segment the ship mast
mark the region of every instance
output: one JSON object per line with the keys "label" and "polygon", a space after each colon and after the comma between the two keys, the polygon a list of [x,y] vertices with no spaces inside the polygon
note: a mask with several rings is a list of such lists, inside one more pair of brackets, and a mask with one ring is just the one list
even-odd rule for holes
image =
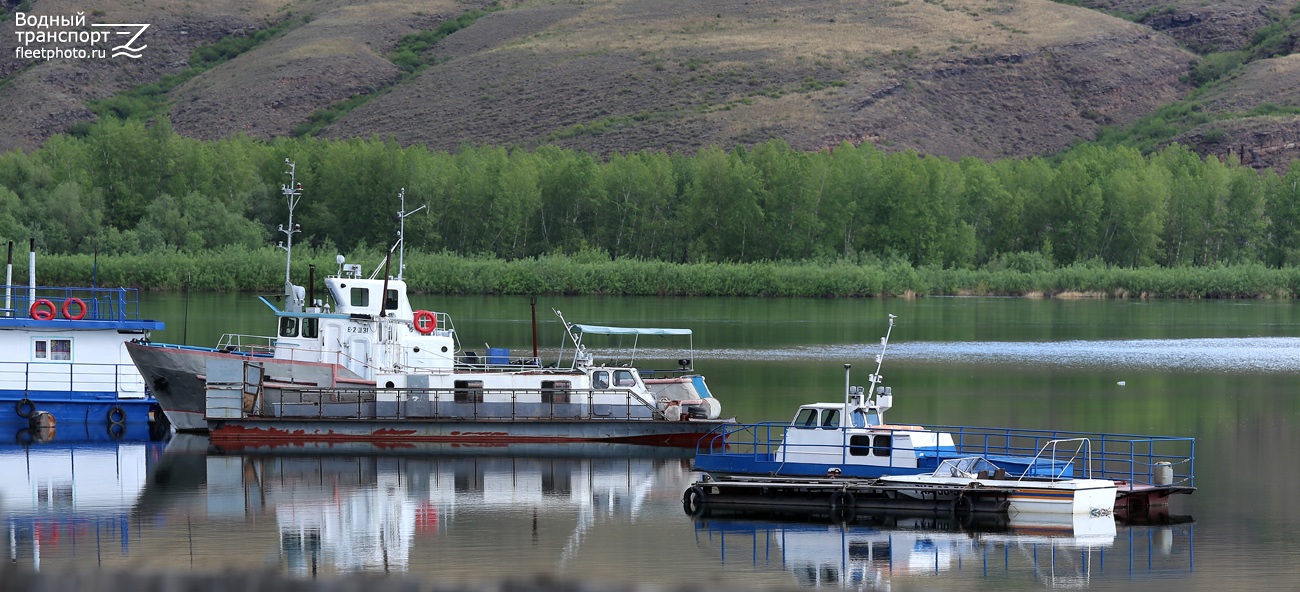
{"label": "ship mast", "polygon": [[404,261],[404,224],[405,218],[426,208],[427,204],[421,206],[410,212],[405,212],[405,188],[401,188],[399,195],[401,205],[398,213],[399,225],[398,242],[400,246],[399,253],[399,264],[398,273],[396,279],[403,280],[405,266]]}
{"label": "ship mast", "polygon": [[281,185],[282,192],[288,202],[288,226],[279,225],[277,230],[286,236],[286,240],[277,245],[286,251],[286,267],[284,285],[286,303],[285,310],[291,312],[301,312],[303,305],[302,289],[292,284],[291,277],[291,263],[293,239],[294,234],[301,232],[301,227],[293,222],[293,212],[302,195],[302,185],[296,181],[296,164],[286,158],[285,162],[289,169],[285,174],[289,175],[289,183]]}

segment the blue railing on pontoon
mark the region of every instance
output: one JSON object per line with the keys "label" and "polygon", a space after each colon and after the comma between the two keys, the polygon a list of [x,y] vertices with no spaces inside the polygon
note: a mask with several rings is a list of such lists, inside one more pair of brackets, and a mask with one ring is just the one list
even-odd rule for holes
{"label": "blue railing on pontoon", "polygon": [[[109,321],[140,321],[138,290],[133,288],[52,287],[46,286],[37,286],[35,290],[36,300],[47,299],[57,308],[56,319],[63,318],[63,305],[74,297],[80,300],[85,304],[84,320]],[[0,299],[5,291],[10,291],[9,307],[0,307],[0,318],[30,318],[33,301],[30,297],[31,286],[20,285],[6,286],[0,285]]]}
{"label": "blue railing on pontoon", "polygon": [[[1028,459],[1038,455],[1051,441],[1086,437],[1090,441],[1091,455],[1087,463],[1073,463],[1069,477],[1109,479],[1126,484],[1194,487],[1195,438],[1047,430],[1036,430],[958,426],[909,426],[909,429],[890,430],[886,429],[872,430],[875,434],[912,435],[924,430],[951,435],[955,449],[932,447],[912,447],[914,451],[989,457],[1010,456]],[[699,441],[696,452],[697,458],[706,456],[734,458],[756,462],[783,462],[777,456],[787,429],[799,429],[786,422],[767,422],[752,424],[731,424],[719,426]],[[794,446],[802,451],[823,448],[829,451],[838,450],[840,463],[849,464],[851,455],[848,430],[839,427],[811,428],[842,431],[844,437],[840,443],[819,444],[802,442]]]}

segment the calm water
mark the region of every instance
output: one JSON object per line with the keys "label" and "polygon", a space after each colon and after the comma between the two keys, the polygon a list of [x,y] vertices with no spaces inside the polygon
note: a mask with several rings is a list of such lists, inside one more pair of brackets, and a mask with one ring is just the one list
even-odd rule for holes
{"label": "calm water", "polygon": [[[434,454],[357,456],[344,454],[208,455],[204,439],[178,437],[169,442],[86,443],[70,440],[0,450],[0,507],[8,526],[7,551],[18,564],[53,571],[92,566],[207,571],[268,568],[307,577],[357,571],[401,573],[435,581],[478,581],[543,573],[663,587],[682,583],[870,589],[1040,589],[1046,587],[1129,589],[1295,588],[1300,579],[1300,525],[1296,380],[1300,375],[1300,305],[1289,302],[1038,301],[1013,299],[803,300],[540,298],[538,346],[544,358],[555,355],[563,337],[550,308],[560,309],[571,322],[694,328],[693,358],[728,413],[746,421],[788,419],[799,403],[840,398],[844,363],[853,363],[858,384],[873,368],[887,313],[899,315],[883,371],[896,396],[891,421],[1158,434],[1197,437],[1197,493],[1174,499],[1166,524],[1134,525],[1092,520],[1061,529],[1019,524],[960,525],[936,517],[866,516],[849,525],[750,520],[692,519],[683,514],[679,497],[692,478],[687,459],[663,450],[589,447],[539,449],[447,447]],[[213,344],[222,332],[267,333],[271,323],[262,303],[246,295],[147,296],[146,309],[169,324],[154,340]],[[511,346],[517,356],[532,354],[527,298],[426,297],[416,305],[452,313],[466,349]],[[669,362],[685,355],[679,342],[642,342],[639,353]]]}

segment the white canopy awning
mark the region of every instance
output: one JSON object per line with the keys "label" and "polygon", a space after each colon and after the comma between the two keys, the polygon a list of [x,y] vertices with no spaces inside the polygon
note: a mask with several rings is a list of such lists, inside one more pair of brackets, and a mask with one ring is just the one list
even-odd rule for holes
{"label": "white canopy awning", "polygon": [[691,335],[692,331],[688,329],[658,328],[633,328],[600,326],[577,324],[572,324],[573,327],[584,333],[593,334],[616,335]]}

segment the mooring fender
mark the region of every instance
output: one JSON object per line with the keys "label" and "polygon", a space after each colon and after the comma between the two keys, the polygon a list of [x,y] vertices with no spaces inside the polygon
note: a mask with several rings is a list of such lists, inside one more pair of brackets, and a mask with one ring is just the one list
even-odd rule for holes
{"label": "mooring fender", "polygon": [[684,492],[683,499],[683,509],[686,514],[693,517],[697,517],[701,516],[705,513],[706,501],[706,495],[702,486],[697,485],[693,485]]}
{"label": "mooring fender", "polygon": [[852,492],[845,489],[834,492],[831,496],[830,501],[830,507],[833,512],[844,508],[856,508],[856,499]]}

